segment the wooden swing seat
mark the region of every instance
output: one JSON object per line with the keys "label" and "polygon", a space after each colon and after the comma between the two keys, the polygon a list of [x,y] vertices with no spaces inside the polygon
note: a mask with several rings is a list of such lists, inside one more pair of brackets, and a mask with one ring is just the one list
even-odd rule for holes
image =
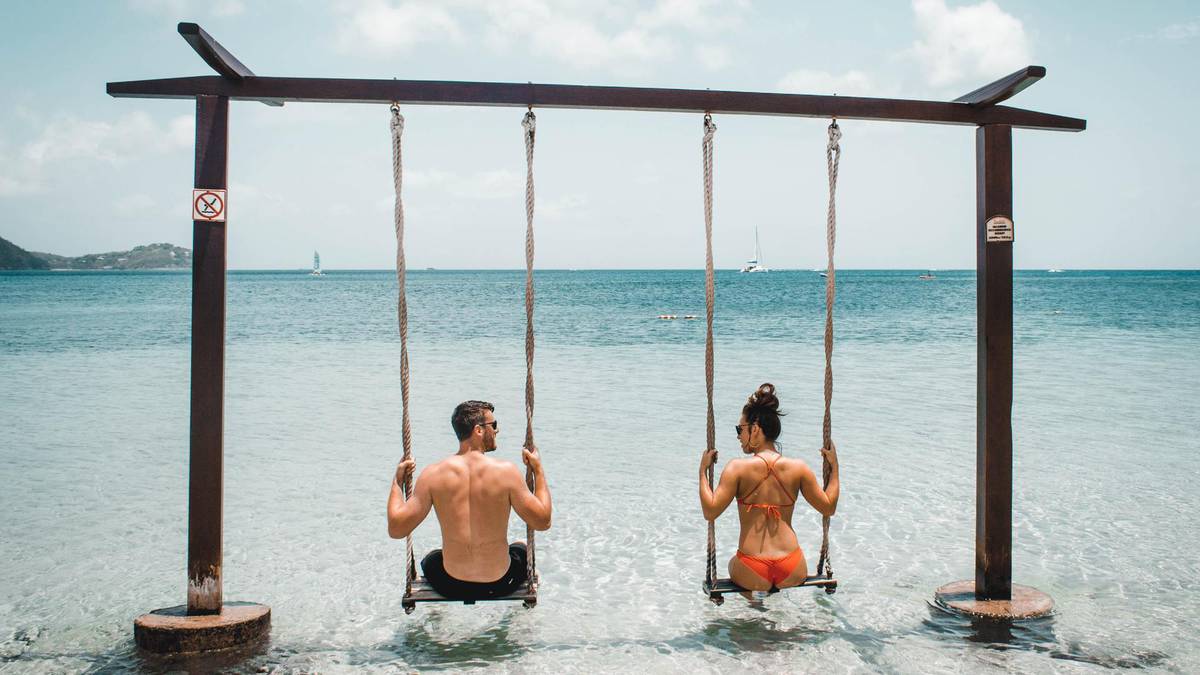
{"label": "wooden swing seat", "polygon": [[[748,589],[739,586],[729,578],[718,578],[712,586],[706,580],[702,586],[705,592],[714,603],[723,604],[725,594],[748,592]],[[832,594],[837,590],[838,580],[821,576],[808,576],[804,582],[788,589],[774,589],[769,593],[776,593],[782,590],[805,587],[823,588],[827,594]]]}
{"label": "wooden swing seat", "polygon": [[403,596],[402,605],[406,614],[411,614],[415,609],[417,603],[444,602],[460,602],[465,605],[473,605],[478,601],[522,601],[524,608],[533,608],[537,603],[537,591],[536,578],[534,584],[524,584],[511,594],[492,598],[482,598],[475,600],[457,600],[446,598],[433,589],[425,577],[419,576],[412,584],[412,592]]}

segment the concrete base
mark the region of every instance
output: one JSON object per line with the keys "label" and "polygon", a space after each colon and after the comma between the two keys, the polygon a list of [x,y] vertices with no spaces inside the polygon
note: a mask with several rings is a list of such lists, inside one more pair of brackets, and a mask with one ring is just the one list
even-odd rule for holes
{"label": "concrete base", "polygon": [[1048,615],[1053,609],[1053,600],[1046,594],[1031,587],[1012,584],[1011,600],[979,600],[975,598],[975,583],[972,579],[950,583],[939,588],[935,593],[935,602],[943,608],[975,617],[998,619],[1029,619]]}
{"label": "concrete base", "polygon": [[140,648],[157,653],[190,653],[226,649],[251,643],[268,635],[270,624],[270,610],[268,606],[251,603],[225,603],[220,614],[198,615],[188,615],[186,605],[160,609],[138,617],[135,622],[135,641]]}

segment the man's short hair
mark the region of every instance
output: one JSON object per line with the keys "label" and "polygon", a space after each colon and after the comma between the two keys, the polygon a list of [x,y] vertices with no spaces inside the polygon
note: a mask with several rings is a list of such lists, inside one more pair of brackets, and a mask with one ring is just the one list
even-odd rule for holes
{"label": "man's short hair", "polygon": [[475,426],[483,424],[486,418],[485,411],[494,411],[494,405],[488,401],[470,400],[459,404],[454,410],[451,420],[452,426],[459,441],[467,439],[472,433]]}

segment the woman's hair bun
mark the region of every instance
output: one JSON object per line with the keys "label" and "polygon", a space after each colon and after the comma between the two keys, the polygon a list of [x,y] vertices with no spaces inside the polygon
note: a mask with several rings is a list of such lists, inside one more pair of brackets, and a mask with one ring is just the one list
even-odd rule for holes
{"label": "woman's hair bun", "polygon": [[779,401],[776,395],[774,384],[764,382],[755,392],[750,395],[746,404],[743,408],[742,413],[748,423],[758,424],[767,440],[775,441],[781,433],[781,426],[780,417],[785,414],[779,410]]}
{"label": "woman's hair bun", "polygon": [[769,383],[764,383],[748,398],[748,406],[752,408],[761,408],[769,410],[773,412],[777,411],[779,407],[779,401],[775,393],[775,388],[773,384]]}

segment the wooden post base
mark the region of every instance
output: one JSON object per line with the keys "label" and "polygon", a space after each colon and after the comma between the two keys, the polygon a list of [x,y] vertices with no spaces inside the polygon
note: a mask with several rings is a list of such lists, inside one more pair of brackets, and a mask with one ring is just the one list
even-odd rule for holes
{"label": "wooden post base", "polygon": [[268,635],[270,624],[270,608],[264,604],[236,603],[225,603],[219,614],[199,615],[188,615],[186,605],[155,610],[136,619],[134,634],[137,645],[141,648],[155,653],[172,654],[192,653],[226,649],[251,643]]}
{"label": "wooden post base", "polygon": [[980,600],[975,598],[975,582],[971,580],[963,580],[944,585],[935,591],[935,601],[940,608],[974,617],[997,619],[1028,619],[1042,617],[1051,613],[1054,604],[1050,596],[1032,587],[1012,584],[1011,600]]}

